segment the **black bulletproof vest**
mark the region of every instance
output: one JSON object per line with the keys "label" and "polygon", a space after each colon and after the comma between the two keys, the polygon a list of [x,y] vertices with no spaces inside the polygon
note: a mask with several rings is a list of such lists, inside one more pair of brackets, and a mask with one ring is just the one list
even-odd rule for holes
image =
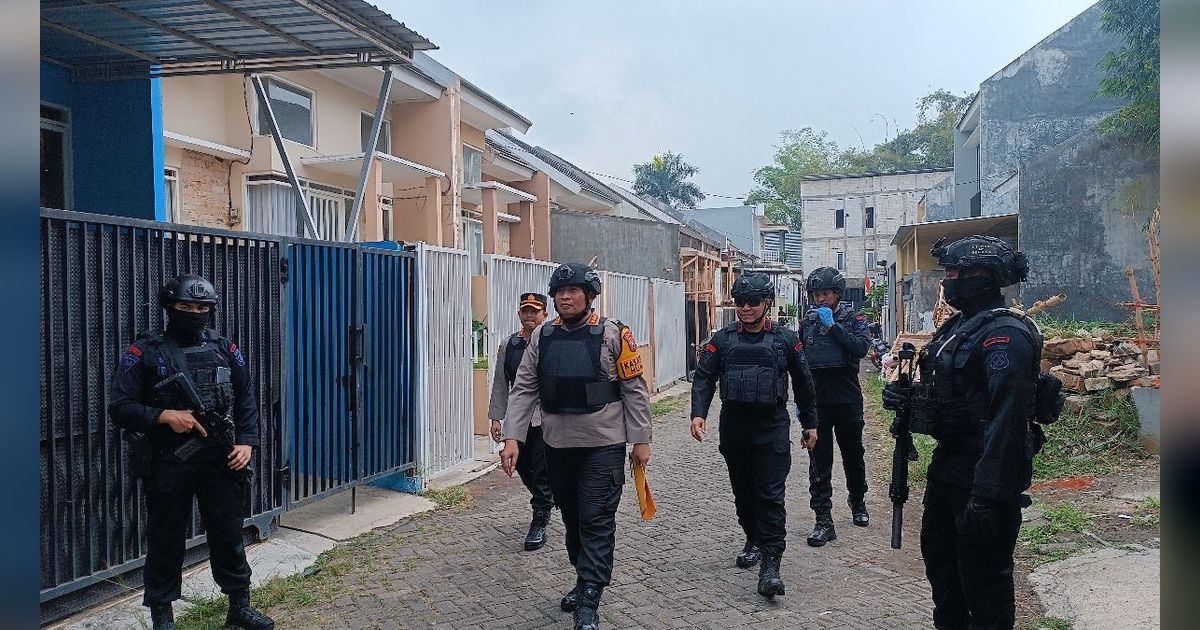
{"label": "black bulletproof vest", "polygon": [[[817,316],[806,316],[803,326],[804,355],[811,369],[850,367],[857,368],[858,360],[852,358],[843,347],[836,342],[830,333],[830,329],[822,325]],[[844,303],[835,308],[835,322],[841,323],[847,331],[854,316],[854,310]]]}
{"label": "black bulletproof vest", "polygon": [[510,389],[515,381],[517,371],[528,345],[528,338],[515,334],[510,337],[505,354],[505,361],[503,367],[505,376]]}
{"label": "black bulletproof vest", "polygon": [[597,412],[607,404],[621,399],[619,382],[609,380],[600,359],[605,319],[601,317],[597,324],[569,331],[557,324],[544,325],[539,343],[538,372],[540,398],[544,412],[555,414],[585,414]]}
{"label": "black bulletproof vest", "polygon": [[[213,332],[202,333],[202,343],[184,348],[162,335],[155,335],[151,337],[149,346],[156,360],[159,355],[164,359],[165,370],[160,369],[157,378],[159,383],[179,370],[186,370],[204,406],[204,410],[192,410],[197,416],[203,411],[221,419],[232,439],[232,414],[234,406],[234,397],[230,368],[222,350],[227,343]],[[181,444],[192,436],[176,434],[168,430],[160,432],[156,444],[171,449]],[[156,404],[165,408],[184,409],[191,407],[186,402],[164,392],[157,397]]]}
{"label": "black bulletproof vest", "polygon": [[749,343],[742,341],[736,329],[726,329],[726,338],[729,343],[723,358],[723,372],[719,383],[722,402],[761,405],[776,405],[786,402],[786,357],[779,341],[779,336],[774,332],[765,330],[757,342]]}
{"label": "black bulletproof vest", "polygon": [[[981,312],[963,323],[961,313],[955,315],[939,329],[931,340],[921,351],[919,361],[922,382],[914,384],[912,430],[941,439],[968,436],[977,436],[990,415],[988,394],[985,384],[964,369],[982,337],[993,327],[996,320],[1003,318],[1015,320],[1029,333],[1034,348],[1041,349],[1042,337],[1037,328],[1026,316],[1016,314],[1005,307]],[[1033,369],[1036,378],[1040,356],[1038,356]],[[1034,401],[1031,396],[1030,413]]]}

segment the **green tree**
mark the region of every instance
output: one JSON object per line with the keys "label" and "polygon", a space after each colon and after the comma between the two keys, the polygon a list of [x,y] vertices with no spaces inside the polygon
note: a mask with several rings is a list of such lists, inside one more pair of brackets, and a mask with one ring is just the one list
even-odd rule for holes
{"label": "green tree", "polygon": [[800,186],[805,177],[815,175],[832,175],[945,167],[953,164],[953,135],[955,125],[974,97],[970,94],[957,96],[945,90],[937,90],[919,99],[917,123],[912,129],[902,131],[895,137],[868,150],[850,148],[842,149],[823,132],[809,128],[781,131],[782,142],[775,146],[776,151],[772,164],[759,168],[754,175],[755,186],[747,196],[746,203],[765,203],[768,219],[800,229]]}
{"label": "green tree", "polygon": [[800,183],[807,175],[842,173],[845,167],[840,163],[838,146],[822,131],[818,132],[809,127],[797,130],[786,130],[781,133],[782,142],[775,146],[776,151],[772,164],[758,169],[754,175],[755,186],[746,198],[746,204],[765,203],[768,218],[776,223],[790,225],[798,230],[800,222]]}
{"label": "green tree", "polygon": [[1101,29],[1118,35],[1126,42],[1124,47],[1106,54],[1101,63],[1106,75],[1101,81],[1096,91],[1098,95],[1122,100],[1127,104],[1106,118],[1100,125],[1101,132],[1116,139],[1150,144],[1157,147],[1160,139],[1160,4],[1158,0],[1102,0],[1104,11],[1101,17]]}
{"label": "green tree", "polygon": [[663,154],[654,156],[649,162],[632,166],[635,177],[634,192],[660,201],[674,208],[695,208],[697,204],[705,199],[705,195],[695,183],[687,180],[699,172],[698,168],[686,162],[681,155],[668,151]]}

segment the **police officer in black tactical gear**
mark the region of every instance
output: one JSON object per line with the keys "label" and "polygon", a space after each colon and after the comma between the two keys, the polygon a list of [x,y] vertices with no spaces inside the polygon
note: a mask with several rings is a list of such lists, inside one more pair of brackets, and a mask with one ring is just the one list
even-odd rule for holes
{"label": "police officer in black tactical gear", "polygon": [[[534,330],[547,316],[547,296],[530,292],[519,296],[518,315],[522,327],[503,341],[498,348],[489,405],[490,431],[494,442],[501,442],[503,420],[505,416],[509,392],[516,378],[516,373]],[[516,471],[531,495],[532,520],[523,546],[526,551],[533,551],[544,547],[553,500],[545,456],[545,444],[542,432],[541,408],[535,406],[526,439],[519,447],[523,455],[517,462]]]}
{"label": "police officer in black tactical gear", "polygon": [[648,388],[642,376],[641,360],[632,330],[618,321],[602,317],[590,307],[601,291],[600,275],[589,266],[573,263],[561,265],[552,273],[548,288],[559,317],[535,328],[517,371],[509,398],[502,435],[506,443],[499,456],[504,470],[510,477],[521,458],[527,456],[520,444],[527,441],[535,405],[540,405],[551,489],[563,520],[568,559],[575,568],[576,584],[559,602],[563,611],[573,611],[575,630],[596,630],[599,626],[598,608],[603,590],[611,582],[616,530],[616,513],[624,485],[626,444],[633,445],[629,457],[631,464],[644,467],[650,458],[652,430]]}
{"label": "police officer in black tactical gear", "polygon": [[943,246],[944,239],[933,246],[932,254],[947,272],[942,283],[946,302],[960,311],[940,326],[918,357],[919,382],[909,388],[890,383],[883,391],[884,407],[910,414],[912,431],[932,435],[938,441],[928,470],[921,531],[921,549],[932,590],[936,629],[1008,629],[1014,626],[1013,553],[1021,522],[1020,510],[1029,498],[1022,494],[1030,485],[1033,458],[1045,439],[1036,419],[1035,401],[1039,393],[1039,366],[1042,337],[1035,324],[1022,313],[1005,308],[1001,288],[1027,279],[1027,257],[994,237],[971,236]]}
{"label": "police officer in black tactical gear", "polygon": [[766,319],[776,293],[773,281],[765,274],[745,274],[735,282],[731,290],[736,305],[738,321],[716,332],[705,344],[695,372],[692,389],[692,437],[702,442],[706,435],[706,418],[719,381],[722,404],[719,425],[720,451],[728,467],[738,521],[747,539],[735,562],[739,568],[748,568],[761,562],[757,591],[766,598],[784,594],[785,588],[780,575],[781,556],[785,548],[785,482],[791,466],[790,423],[786,406],[789,373],[802,430],[802,445],[809,450],[818,442],[813,382],[796,334]]}
{"label": "police officer in black tactical gear", "polygon": [[835,438],[841,454],[853,524],[862,527],[870,525],[865,502],[867,487],[863,440],[863,397],[858,375],[860,360],[866,355],[871,345],[865,318],[854,310],[851,303],[840,301],[846,286],[844,275],[830,267],[820,267],[809,275],[805,285],[811,308],[801,322],[800,333],[806,358],[815,383],[819,421],[817,446],[812,450],[809,465],[810,505],[815,514],[815,528],[806,540],[810,546],[818,547],[837,539],[832,516],[832,493],[833,449]]}
{"label": "police officer in black tactical gear", "polygon": [[[150,463],[143,485],[148,515],[143,604],[150,608],[154,630],[173,630],[172,602],[180,598],[186,529],[191,520],[193,496],[197,499],[206,532],[213,578],[230,599],[226,627],[260,630],[274,629],[274,622],[249,604],[250,571],[241,536],[249,498],[249,465],[253,451],[259,444],[259,414],[244,354],[232,343],[208,327],[219,299],[212,284],[200,276],[185,274],[167,281],[158,294],[159,305],[165,310],[167,323],[165,331],[141,334],[124,353],[110,388],[109,416],[142,447]],[[177,388],[161,387],[168,382],[186,382],[198,395],[202,410],[184,401]]]}

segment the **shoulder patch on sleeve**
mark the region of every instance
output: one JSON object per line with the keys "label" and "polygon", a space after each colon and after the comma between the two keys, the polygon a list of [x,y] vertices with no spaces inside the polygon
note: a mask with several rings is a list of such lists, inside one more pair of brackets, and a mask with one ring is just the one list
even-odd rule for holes
{"label": "shoulder patch on sleeve", "polygon": [[631,380],[642,376],[643,372],[642,360],[631,330],[626,326],[621,327],[620,351],[616,360],[616,367],[617,375],[620,380]]}
{"label": "shoulder patch on sleeve", "polygon": [[803,341],[798,339],[794,345],[794,347],[793,347],[795,351],[800,352],[804,350],[804,346]]}
{"label": "shoulder patch on sleeve", "polygon": [[988,348],[997,345],[1002,344],[1006,347],[1011,341],[1011,336],[991,336],[984,340],[982,344],[982,348]]}
{"label": "shoulder patch on sleeve", "polygon": [[228,351],[231,355],[239,367],[244,367],[245,363],[244,356],[240,350],[236,345],[230,342],[228,349]]}
{"label": "shoulder patch on sleeve", "polygon": [[987,360],[989,368],[995,371],[1003,371],[1009,368],[1011,364],[1007,351],[1008,350],[997,350],[990,353]]}
{"label": "shoulder patch on sleeve", "polygon": [[136,345],[130,345],[122,355],[121,363],[123,371],[127,371],[142,360],[143,354],[142,350]]}
{"label": "shoulder patch on sleeve", "polygon": [[703,346],[705,350],[710,353],[718,353],[718,348],[710,341]]}

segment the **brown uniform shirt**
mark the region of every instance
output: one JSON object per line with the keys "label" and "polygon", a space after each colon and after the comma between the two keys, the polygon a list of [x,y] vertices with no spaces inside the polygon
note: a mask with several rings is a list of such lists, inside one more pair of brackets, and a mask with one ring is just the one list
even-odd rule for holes
{"label": "brown uniform shirt", "polygon": [[[557,448],[594,447],[623,443],[650,443],[652,435],[649,393],[645,379],[639,377],[619,382],[623,399],[609,403],[595,413],[572,415],[544,413],[542,418],[543,436],[547,445]],[[503,428],[503,438],[524,442],[534,407],[540,407],[537,370],[542,327],[552,323],[548,321],[536,328],[517,372],[515,381],[509,395],[506,417]],[[610,319],[604,325],[601,348],[601,365],[610,380],[618,381],[615,358],[620,354],[620,330]],[[577,326],[567,329],[572,331],[588,323],[586,316]]]}
{"label": "brown uniform shirt", "polygon": [[[506,361],[506,353],[511,341],[514,336],[523,336],[523,329],[505,339],[499,346],[493,372],[494,372],[489,402],[488,418],[501,421],[503,427],[506,414],[510,389],[504,369]],[[535,405],[530,422],[530,426],[537,427],[542,425],[542,411],[540,405]]]}

